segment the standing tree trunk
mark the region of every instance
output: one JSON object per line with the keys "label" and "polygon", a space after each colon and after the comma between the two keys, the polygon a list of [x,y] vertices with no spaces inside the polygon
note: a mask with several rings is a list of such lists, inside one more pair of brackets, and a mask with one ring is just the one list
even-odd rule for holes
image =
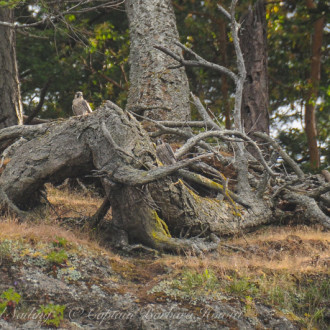
{"label": "standing tree trunk", "polygon": [[[221,93],[223,98],[225,121],[225,125],[226,129],[231,129],[231,110],[229,102],[229,95],[228,91],[229,89],[227,76],[224,73],[221,78]],[[227,53],[227,40],[226,25],[225,23],[222,19],[219,23],[220,45],[221,45],[220,49],[222,60],[222,62],[226,68],[228,66]]]}
{"label": "standing tree trunk", "polygon": [[142,113],[147,117],[158,120],[188,120],[190,116],[189,93],[189,86],[184,67],[169,70],[168,66],[177,66],[177,61],[171,59],[160,51],[154,48],[155,45],[162,45],[172,50],[179,55],[181,51],[172,43],[179,38],[176,26],[176,22],[173,8],[170,0],[146,0],[142,1],[130,0],[126,0],[126,8],[129,21],[131,46],[130,47],[130,87],[128,99],[127,109]]}
{"label": "standing tree trunk", "polygon": [[[310,159],[311,168],[315,170],[320,167],[320,159],[319,152],[317,144],[317,132],[315,114],[315,103],[317,98],[318,90],[318,86],[320,81],[321,63],[321,51],[323,36],[323,30],[325,21],[325,17],[323,16],[314,21],[314,33],[312,37],[311,64],[309,81],[311,85],[306,102],[305,111],[305,130],[307,137]],[[315,3],[311,0],[306,0],[308,9],[315,9],[316,7]]]}
{"label": "standing tree trunk", "polygon": [[248,12],[242,19],[242,27],[240,30],[240,44],[244,58],[247,74],[247,78],[244,86],[242,102],[242,124],[247,134],[251,134],[257,131],[269,134],[268,92],[267,57],[267,43],[266,26],[264,2],[259,0],[252,11],[250,7]]}
{"label": "standing tree trunk", "polygon": [[[0,104],[0,128],[2,128],[18,124],[22,124],[22,106],[20,98],[20,89],[18,77],[18,72],[16,58],[16,49],[15,30],[9,27],[0,26]],[[13,22],[13,10],[6,8],[0,8],[0,21]]]}

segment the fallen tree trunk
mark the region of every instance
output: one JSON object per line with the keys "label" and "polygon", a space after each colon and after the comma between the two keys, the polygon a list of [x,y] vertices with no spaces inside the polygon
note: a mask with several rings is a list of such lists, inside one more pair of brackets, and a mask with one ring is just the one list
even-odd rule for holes
{"label": "fallen tree trunk", "polygon": [[[156,148],[137,120],[130,114],[107,100],[104,106],[87,116],[74,117],[64,122],[40,125],[36,133],[36,127],[31,127],[31,133],[27,128],[17,127],[17,132],[24,132],[24,137],[32,139],[20,146],[0,177],[0,201],[13,211],[25,216],[27,211],[38,203],[40,192],[46,182],[58,182],[70,177],[80,177],[88,174],[100,177],[112,210],[111,234],[115,236],[121,233],[127,236],[121,242],[141,243],[156,249],[173,251],[188,249],[198,253],[216,248],[219,236],[237,233],[272,221],[271,200],[251,195],[239,196],[229,191],[227,185],[223,185],[201,175],[182,168],[198,162],[211,154],[204,154],[197,157],[176,162],[168,166],[160,166],[156,154]],[[283,185],[276,197],[288,195],[287,191]],[[321,195],[327,193],[327,189],[319,189],[315,196],[319,199]],[[199,193],[201,187],[207,187],[209,193],[203,195]],[[328,218],[325,214],[322,218],[323,225],[328,226]],[[16,127],[12,127],[7,133],[13,136]],[[215,198],[211,198],[211,192],[220,194]],[[296,198],[298,205],[303,204]],[[197,163],[193,168],[199,168]],[[293,199],[292,194],[287,198]]]}
{"label": "fallen tree trunk", "polygon": [[[190,231],[189,236],[203,233],[220,235],[234,233],[239,230],[238,222],[242,222],[242,227],[254,226],[258,223],[265,223],[270,220],[271,211],[259,201],[258,207],[254,207],[254,213],[250,213],[239,206],[235,206],[226,199],[214,199],[200,196],[189,188],[176,174],[172,179],[166,177],[181,167],[186,166],[195,160],[186,160],[167,167],[157,167],[155,147],[151,142],[147,134],[133,116],[108,101],[103,107],[88,116],[74,117],[64,122],[45,126],[39,126],[38,131],[40,135],[32,139],[19,148],[0,177],[1,190],[8,200],[21,210],[27,211],[37,204],[39,193],[46,182],[59,182],[68,177],[75,177],[97,173],[101,178],[112,208],[114,226],[126,232],[130,241],[138,241],[158,249],[168,249],[173,250],[187,248],[206,250],[215,243],[206,244],[202,239],[192,240],[180,239],[180,233]],[[21,132],[25,132],[25,136],[31,136],[24,129],[16,127]],[[14,126],[10,132],[12,136],[15,130]],[[2,203],[6,205],[6,200],[2,197]],[[33,126],[31,130],[37,130]]]}

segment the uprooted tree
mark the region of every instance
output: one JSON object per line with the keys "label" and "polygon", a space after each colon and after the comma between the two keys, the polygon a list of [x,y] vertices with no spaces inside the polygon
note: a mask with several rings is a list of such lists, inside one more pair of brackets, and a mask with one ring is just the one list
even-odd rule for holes
{"label": "uprooted tree", "polygon": [[[79,177],[90,175],[101,179],[106,197],[98,216],[112,206],[112,217],[110,231],[122,245],[140,243],[156,249],[176,251],[181,250],[206,251],[217,247],[220,236],[246,231],[259,225],[274,222],[280,218],[299,217],[302,221],[317,222],[326,228],[330,227],[329,209],[330,203],[329,195],[330,185],[322,176],[305,175],[294,161],[264,132],[253,132],[253,138],[244,132],[241,119],[242,97],[246,73],[238,36],[239,26],[235,18],[235,0],[228,13],[223,7],[218,7],[230,21],[233,40],[237,56],[237,73],[207,61],[177,41],[174,33],[170,34],[166,44],[162,39],[149,44],[156,46],[145,55],[159,53],[158,57],[170,59],[170,68],[163,67],[164,72],[150,70],[150,76],[145,75],[152,89],[156,89],[155,78],[161,80],[162,86],[156,93],[155,104],[152,104],[152,91],[145,87],[148,102],[143,102],[143,93],[138,93],[140,104],[134,102],[134,93],[131,94],[130,108],[123,110],[108,100],[89,116],[73,117],[65,121],[47,123],[31,126],[11,126],[0,131],[0,144],[23,137],[27,142],[21,142],[0,178],[0,200],[3,206],[22,217],[29,216],[29,210],[39,202],[44,184],[48,182],[59,182],[69,177]],[[179,120],[158,120],[157,116],[147,115],[152,109],[170,111],[170,95],[165,94],[167,84],[172,86],[174,77],[169,71],[188,66],[203,66],[226,74],[236,84],[236,95],[233,115],[235,129],[226,131],[214,119],[196,96],[191,95],[192,100],[201,117],[201,121],[190,121],[187,116]],[[171,2],[146,1],[149,10],[156,10],[158,22],[167,17],[166,8]],[[151,139],[163,135],[172,136],[183,143],[172,154],[169,145],[163,142],[156,146]],[[149,135],[137,119],[152,123],[153,130]],[[160,107],[159,94],[166,98],[166,107]],[[170,161],[163,158],[164,150],[169,152]],[[229,169],[233,175],[227,177],[222,173]],[[268,148],[260,148],[259,142],[267,144]],[[181,54],[182,50],[188,55],[188,60]],[[127,5],[133,6],[135,2],[127,1]],[[142,58],[143,64],[148,62]]]}

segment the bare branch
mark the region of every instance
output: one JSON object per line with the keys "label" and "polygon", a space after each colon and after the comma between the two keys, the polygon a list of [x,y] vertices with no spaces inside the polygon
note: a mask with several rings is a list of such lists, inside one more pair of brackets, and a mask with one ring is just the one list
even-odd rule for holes
{"label": "bare branch", "polygon": [[219,72],[228,75],[236,84],[237,78],[237,76],[230,70],[222,66],[209,62],[202,58],[190,49],[186,47],[180,43],[175,41],[174,43],[181,48],[186,51],[193,55],[196,59],[197,60],[186,60],[182,58],[170,50],[164,47],[159,45],[155,45],[154,48],[155,48],[170,56],[181,64],[181,66],[200,67],[205,67]]}
{"label": "bare branch", "polygon": [[294,203],[302,206],[306,208],[306,216],[309,220],[313,220],[318,222],[320,223],[326,228],[330,229],[330,218],[323,213],[319,207],[314,199],[302,194],[301,194],[287,190],[284,194],[284,197],[288,200]]}
{"label": "bare branch", "polygon": [[208,124],[203,121],[187,121],[183,122],[175,121],[158,121],[158,123],[164,126],[172,128],[179,127],[192,127],[207,128],[211,128],[211,125]]}
{"label": "bare branch", "polygon": [[299,178],[303,178],[304,177],[304,173],[303,172],[291,157],[282,149],[278,143],[266,134],[261,132],[254,132],[253,134],[258,137],[268,142],[280,155],[283,159],[294,171],[298,176]]}
{"label": "bare branch", "polygon": [[[47,22],[51,22],[52,23],[58,19],[63,17],[68,14],[73,14],[89,12],[99,8],[113,8],[117,7],[125,2],[125,0],[119,0],[105,1],[98,5],[91,7],[84,8],[80,9],[76,9],[82,6],[87,5],[93,1],[89,0],[83,1],[76,1],[79,2],[68,9],[57,14],[49,12],[43,19],[33,23],[26,24],[22,24],[18,22],[11,23],[9,22],[0,21],[0,25],[14,29],[30,28],[44,24]],[[68,1],[63,1],[64,4]]]}
{"label": "bare branch", "polygon": [[50,84],[51,84],[51,78],[49,78],[41,90],[40,94],[39,99],[38,105],[36,107],[32,112],[25,122],[26,125],[30,124],[31,122],[37,115],[41,110],[44,103],[44,100],[48,89]]}
{"label": "bare branch", "polygon": [[[152,137],[157,137],[164,134],[172,134],[183,137],[183,138],[188,139],[194,137],[193,133],[192,132],[180,129],[167,127],[163,125],[161,121],[159,122],[143,116],[139,115],[135,113],[131,112],[132,115],[154,123],[156,127],[160,128],[160,131],[150,133],[151,138]],[[197,145],[210,152],[214,154],[219,161],[225,165],[227,165],[231,162],[223,156],[219,153],[216,153],[206,142],[202,141],[198,141]]]}
{"label": "bare branch", "polygon": [[221,131],[210,131],[201,133],[189,139],[181,148],[176,151],[175,155],[178,159],[184,154],[188,152],[192,147],[196,145],[198,141],[202,140],[209,137],[217,137],[228,141],[228,134],[242,139],[241,142],[245,141],[251,144],[254,148],[258,154],[259,160],[267,172],[272,176],[277,176],[268,165],[265,160],[260,149],[257,145],[253,140],[243,133],[238,131],[232,130],[225,130]]}
{"label": "bare branch", "polygon": [[202,118],[207,125],[216,130],[221,130],[221,129],[211,118],[204,107],[199,98],[192,93],[190,93],[190,94],[197,109]]}
{"label": "bare branch", "polygon": [[119,183],[125,184],[131,186],[137,186],[147,184],[154,181],[161,179],[172,174],[180,169],[185,167],[202,159],[207,158],[213,155],[208,153],[193,158],[184,160],[176,163],[172,165],[157,167],[157,168],[146,171],[135,169],[129,166],[123,166],[111,172],[107,171],[95,171],[96,176],[109,176],[112,181]]}
{"label": "bare branch", "polygon": [[246,77],[246,72],[244,60],[242,52],[240,47],[238,33],[240,26],[236,21],[235,16],[235,8],[238,0],[233,0],[231,6],[231,28],[233,40],[235,51],[237,57],[238,77],[239,77],[236,86],[235,99],[234,116],[235,128],[242,132],[241,113],[241,106],[242,102],[243,88]]}
{"label": "bare branch", "polygon": [[308,196],[316,199],[320,197],[322,195],[330,191],[330,183],[327,183],[315,190],[312,190],[314,191],[308,193]]}
{"label": "bare branch", "polygon": [[227,10],[219,4],[217,6],[220,11],[225,15],[225,17],[231,21],[231,16]]}
{"label": "bare branch", "polygon": [[33,23],[27,24],[21,24],[17,22],[13,23],[8,22],[0,21],[0,25],[3,26],[15,29],[22,28],[28,28],[33,27],[44,24],[44,23],[50,18],[46,17],[45,18],[39,21]]}
{"label": "bare branch", "polygon": [[33,138],[39,135],[45,134],[49,127],[49,123],[45,124],[40,124],[31,126],[17,125],[8,127],[1,130],[0,131],[0,143],[7,140],[11,139],[15,139],[18,138],[22,136],[26,138]]}
{"label": "bare branch", "polygon": [[233,201],[237,202],[247,208],[250,208],[251,206],[239,196],[234,193],[222,185],[199,174],[195,173],[182,169],[181,169],[177,172],[185,179],[190,180],[194,182],[202,185],[210,189],[216,190],[217,191],[224,195],[225,199],[226,197],[235,209],[237,212],[237,207]]}

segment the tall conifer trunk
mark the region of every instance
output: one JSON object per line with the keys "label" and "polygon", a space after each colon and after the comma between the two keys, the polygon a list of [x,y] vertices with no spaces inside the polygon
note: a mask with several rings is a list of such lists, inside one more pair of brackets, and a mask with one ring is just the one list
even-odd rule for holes
{"label": "tall conifer trunk", "polygon": [[244,86],[242,102],[242,124],[247,134],[257,131],[263,132],[269,134],[268,94],[268,76],[267,67],[268,63],[267,56],[267,45],[266,24],[264,3],[262,0],[257,2],[253,9],[251,7],[246,15],[242,18],[242,25],[240,35],[240,43],[245,63],[247,74],[247,78]]}
{"label": "tall conifer trunk", "polygon": [[[0,26],[0,101],[0,128],[2,128],[18,124],[22,124],[22,106],[20,98],[20,91],[16,58],[16,49],[15,30],[9,27]],[[13,21],[13,11],[10,9],[0,7],[0,21],[11,22]]]}
{"label": "tall conifer trunk", "polygon": [[172,42],[179,39],[173,7],[170,0],[146,0],[142,1],[130,0],[126,0],[126,8],[129,21],[131,46],[130,44],[130,87],[127,108],[131,110],[144,113],[144,115],[150,118],[160,120],[179,120],[183,121],[190,118],[189,93],[189,86],[186,74],[184,68],[170,69],[169,66],[177,66],[177,62],[153,47],[156,45],[163,45],[179,54],[181,52]]}
{"label": "tall conifer trunk", "polygon": [[[317,143],[317,133],[315,113],[315,102],[317,98],[318,94],[318,88],[320,80],[321,68],[321,51],[323,36],[323,31],[325,20],[324,15],[315,21],[313,27],[314,29],[312,37],[311,62],[309,81],[311,85],[306,102],[305,111],[305,130],[307,137],[310,159],[311,169],[318,169],[320,166],[320,157],[318,148]],[[311,0],[306,1],[308,9],[315,9],[316,7],[315,3]]]}

